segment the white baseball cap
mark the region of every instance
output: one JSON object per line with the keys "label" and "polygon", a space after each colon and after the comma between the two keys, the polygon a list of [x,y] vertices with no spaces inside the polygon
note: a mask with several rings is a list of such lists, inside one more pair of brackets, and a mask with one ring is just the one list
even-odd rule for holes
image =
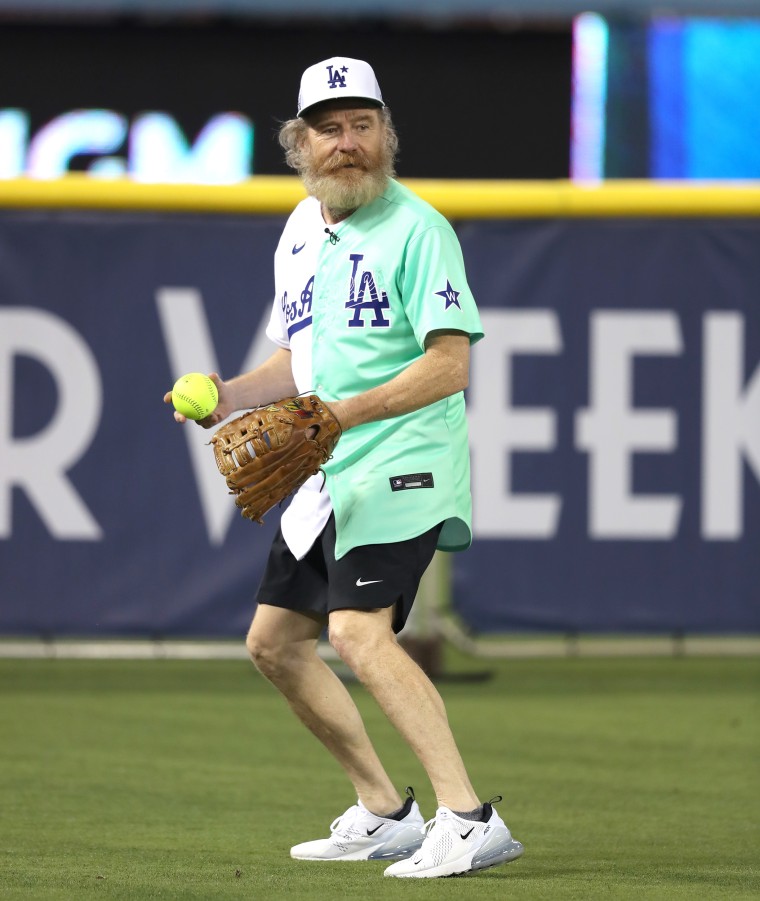
{"label": "white baseball cap", "polygon": [[384,106],[379,86],[372,67],[364,61],[343,57],[334,57],[307,68],[302,75],[298,103],[298,117],[302,116],[318,104],[326,101],[344,98],[357,99],[368,101],[380,107]]}

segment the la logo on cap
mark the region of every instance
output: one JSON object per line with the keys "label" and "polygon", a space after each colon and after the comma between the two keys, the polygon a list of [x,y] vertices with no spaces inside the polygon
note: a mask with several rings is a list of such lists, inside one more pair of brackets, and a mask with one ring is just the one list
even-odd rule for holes
{"label": "la logo on cap", "polygon": [[331,65],[327,65],[328,79],[328,84],[331,89],[338,88],[346,88],[346,79],[345,74],[349,71],[347,66],[343,66],[338,69]]}

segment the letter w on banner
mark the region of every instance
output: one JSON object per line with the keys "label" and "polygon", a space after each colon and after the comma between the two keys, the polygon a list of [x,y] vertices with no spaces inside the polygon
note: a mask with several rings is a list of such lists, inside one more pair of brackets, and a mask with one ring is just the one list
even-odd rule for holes
{"label": "letter w on banner", "polygon": [[[214,348],[201,294],[197,289],[188,287],[163,287],[156,292],[156,300],[162,332],[174,381],[189,371],[221,372]],[[184,429],[209,540],[215,546],[221,545],[237,509],[223,489],[223,484],[208,445],[211,432],[188,422]],[[238,371],[243,372],[255,368],[272,354],[273,347],[265,332],[267,319],[263,316],[250,349]]]}

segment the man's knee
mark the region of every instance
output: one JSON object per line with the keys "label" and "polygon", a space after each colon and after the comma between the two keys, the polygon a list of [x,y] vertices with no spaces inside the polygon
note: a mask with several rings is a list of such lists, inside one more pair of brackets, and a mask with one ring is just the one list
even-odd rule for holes
{"label": "man's knee", "polygon": [[246,646],[250,659],[261,674],[269,680],[276,683],[288,672],[294,668],[296,662],[289,646],[252,626],[246,638]]}
{"label": "man's knee", "polygon": [[269,642],[261,635],[252,626],[246,638],[246,649],[251,660],[259,671],[266,675],[265,671],[273,666],[277,655]]}
{"label": "man's knee", "polygon": [[246,640],[246,648],[253,663],[266,678],[276,682],[279,677],[298,670],[307,659],[316,653],[316,644],[322,626],[316,617],[312,617],[265,605],[260,605],[249,630]]}
{"label": "man's knee", "polygon": [[355,671],[367,660],[371,660],[377,653],[378,649],[389,642],[394,643],[395,639],[390,623],[389,611],[385,610],[362,611],[358,610],[335,611],[330,618],[328,635],[330,643],[343,661]]}

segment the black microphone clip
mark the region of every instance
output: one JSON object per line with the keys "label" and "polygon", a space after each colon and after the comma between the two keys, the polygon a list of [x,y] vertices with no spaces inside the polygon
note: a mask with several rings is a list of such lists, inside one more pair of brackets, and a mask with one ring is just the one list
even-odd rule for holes
{"label": "black microphone clip", "polygon": [[325,231],[329,236],[330,243],[333,245],[336,245],[340,239],[338,235],[332,231],[329,227],[325,227]]}

